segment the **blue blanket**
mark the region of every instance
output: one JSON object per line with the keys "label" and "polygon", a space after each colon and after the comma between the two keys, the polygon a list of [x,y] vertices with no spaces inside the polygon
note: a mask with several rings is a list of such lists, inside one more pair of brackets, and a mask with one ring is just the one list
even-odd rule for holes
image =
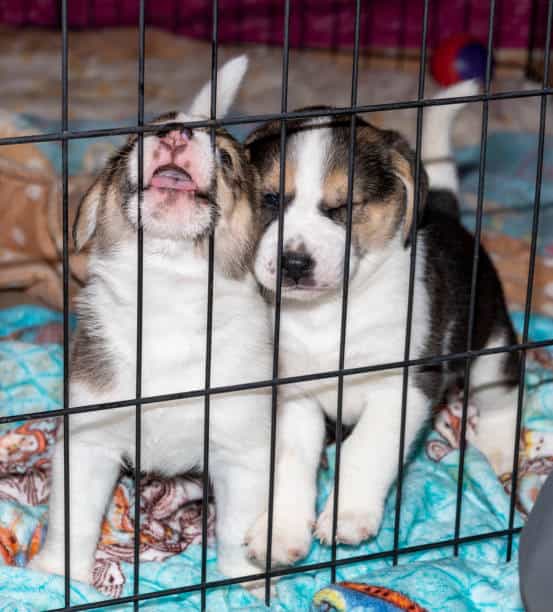
{"label": "blue blanket", "polygon": [[[456,611],[476,609],[522,610],[518,594],[515,563],[505,564],[506,538],[469,543],[461,547],[459,559],[453,559],[451,546],[400,556],[400,566],[392,569],[389,558],[338,567],[337,580],[362,581],[399,590],[430,610]],[[0,399],[3,415],[59,407],[62,364],[60,346],[28,343],[35,325],[59,321],[59,315],[45,310],[26,307],[0,312],[0,336],[23,332],[17,340],[0,342]],[[415,546],[429,542],[444,541],[453,537],[457,480],[458,452],[434,431],[430,431],[406,469],[400,535],[400,546]],[[504,529],[508,523],[509,498],[485,459],[476,449],[468,447],[466,457],[461,535],[465,536]],[[33,610],[63,606],[63,578],[36,574],[21,567],[0,566],[0,610]],[[201,546],[193,544],[184,551],[161,562],[142,562],[141,567],[141,593],[199,582]],[[321,570],[279,580],[276,588],[278,594],[271,608],[280,611],[310,610],[314,594],[330,584],[330,571]],[[25,537],[31,541],[37,526],[45,521],[46,505],[25,506],[3,498],[0,502],[0,525],[15,525],[23,553],[13,563],[22,566],[32,545],[24,546]],[[265,607],[241,586],[233,586],[208,593],[209,610],[261,610]],[[375,539],[357,548],[338,547],[338,558],[392,550],[395,496],[394,489],[389,496],[383,527]],[[528,388],[529,420],[535,424],[539,419],[553,422],[553,402],[549,385],[530,384]],[[333,446],[327,451],[329,468],[320,471],[318,506],[322,506],[333,481]],[[187,594],[164,601],[164,609],[199,610],[199,595]],[[102,598],[93,587],[75,582],[72,587],[72,603],[77,604]],[[307,564],[330,560],[330,549],[314,541],[309,557],[301,563]],[[553,336],[553,322],[545,318],[535,318],[531,331],[536,337]],[[132,586],[132,564],[120,562],[125,581],[120,594],[130,595]],[[529,380],[548,376],[541,365],[530,361]],[[210,546],[208,568],[209,579],[217,579],[215,552]],[[0,426],[0,436],[20,427],[19,423]],[[147,602],[142,607],[159,610],[156,602]],[[517,514],[516,525],[522,524],[521,516]],[[520,315],[514,321],[520,325]]]}

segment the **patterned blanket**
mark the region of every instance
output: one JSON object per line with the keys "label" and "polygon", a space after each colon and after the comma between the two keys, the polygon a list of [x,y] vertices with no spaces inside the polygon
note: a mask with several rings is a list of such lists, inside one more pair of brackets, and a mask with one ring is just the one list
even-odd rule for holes
{"label": "patterned blanket", "polygon": [[[54,418],[0,425],[0,564],[0,610],[34,610],[63,606],[63,578],[36,574],[24,569],[28,559],[39,549],[45,533],[51,451],[59,420]],[[467,610],[494,605],[497,610],[521,610],[515,563],[505,564],[506,542],[502,539],[464,544],[458,559],[451,559],[451,547],[402,555],[400,566],[392,569],[387,558],[338,568],[338,580],[366,582],[412,600],[427,610]],[[161,480],[151,477],[141,482],[140,592],[187,585],[199,581],[201,549],[201,482],[184,478]],[[0,399],[3,415],[60,407],[62,363],[59,341],[60,315],[52,311],[31,307],[18,307],[0,311]],[[460,399],[454,395],[436,416],[434,429],[429,432],[406,471],[403,496],[400,546],[412,546],[453,538],[457,481]],[[530,352],[516,524],[520,526],[553,462],[553,351],[542,350]],[[132,569],[134,484],[131,475],[122,473],[103,525],[96,556],[94,588],[75,582],[72,586],[72,603],[82,603],[104,597],[131,594]],[[504,529],[508,522],[510,474],[498,480],[482,455],[471,446],[467,448],[461,536]],[[329,588],[330,572],[323,570],[280,580],[276,586],[277,596],[272,608],[279,611],[329,610],[333,600],[336,610],[350,610],[343,602],[351,601],[351,588]],[[207,604],[214,610],[261,610],[265,608],[241,586],[210,591]],[[395,491],[390,492],[384,525],[375,539],[357,548],[339,546],[338,558],[392,549]],[[333,482],[333,446],[327,450],[328,466],[319,472],[319,507],[323,504]],[[532,319],[531,338],[553,337],[553,320],[537,316]],[[163,609],[198,610],[198,595],[190,594],[170,599]],[[210,529],[208,578],[218,578],[213,540],[214,507],[210,505],[208,522]],[[314,543],[305,564],[329,560],[329,548]],[[469,406],[469,427],[476,425],[477,412]],[[356,607],[361,596],[377,600],[356,588]],[[520,327],[521,315],[514,315],[515,324]],[[392,609],[367,606],[361,609]],[[144,606],[157,609],[152,601]]]}

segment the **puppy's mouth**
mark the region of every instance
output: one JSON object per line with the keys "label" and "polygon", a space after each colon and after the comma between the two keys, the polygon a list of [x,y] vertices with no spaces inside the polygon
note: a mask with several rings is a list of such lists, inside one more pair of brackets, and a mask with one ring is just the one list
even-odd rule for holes
{"label": "puppy's mouth", "polygon": [[199,188],[188,172],[181,167],[174,164],[167,164],[157,168],[154,172],[150,181],[150,186],[159,189],[186,192],[194,192]]}
{"label": "puppy's mouth", "polygon": [[297,281],[283,276],[282,281],[282,288],[291,291],[315,291],[327,288],[322,285],[318,285],[315,280],[309,277]]}

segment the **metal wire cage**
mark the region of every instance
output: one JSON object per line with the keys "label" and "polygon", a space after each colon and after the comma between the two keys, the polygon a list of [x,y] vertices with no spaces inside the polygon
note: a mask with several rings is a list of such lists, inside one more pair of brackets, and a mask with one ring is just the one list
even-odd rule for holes
{"label": "metal wire cage", "polygon": [[[68,145],[72,139],[128,134],[138,134],[139,194],[143,187],[143,135],[158,129],[145,123],[144,103],[145,63],[145,0],[139,0],[138,41],[138,105],[135,125],[110,129],[75,131],[68,128],[68,0],[62,0],[60,13],[62,45],[61,69],[62,82],[61,131],[53,133],[2,138],[0,145],[36,142],[60,142],[62,151],[64,383],[62,409],[0,418],[1,423],[57,416],[63,417],[64,432],[69,432],[69,421],[72,414],[134,406],[136,411],[134,474],[136,484],[141,480],[141,413],[143,405],[192,397],[204,397],[202,553],[201,580],[196,584],[155,592],[141,593],[139,588],[140,568],[139,561],[140,499],[135,495],[133,595],[112,600],[71,606],[69,529],[70,521],[69,461],[70,435],[64,435],[65,565],[65,610],[87,610],[131,603],[137,610],[141,601],[164,598],[188,592],[200,592],[202,611],[207,605],[207,589],[264,579],[266,604],[271,602],[270,578],[325,568],[330,570],[331,581],[335,580],[337,566],[380,558],[391,558],[395,564],[402,554],[451,546],[456,556],[462,543],[504,537],[508,539],[507,560],[511,558],[514,536],[521,529],[514,526],[519,458],[519,446],[527,349],[553,345],[553,339],[536,342],[529,341],[529,325],[540,213],[541,188],[548,98],[553,92],[548,81],[553,13],[553,0],[548,1],[543,58],[542,87],[517,91],[490,92],[496,0],[489,1],[488,56],[483,94],[463,98],[429,99],[425,97],[425,83],[430,0],[424,0],[420,46],[418,90],[416,99],[360,106],[357,100],[362,1],[355,0],[355,22],[353,43],[350,105],[332,110],[288,111],[288,79],[291,0],[285,0],[283,5],[282,82],[280,113],[225,119],[217,118],[216,98],[219,16],[218,0],[212,0],[211,76],[212,92],[210,119],[186,124],[190,127],[204,126],[211,129],[213,141],[216,127],[238,123],[245,124],[271,119],[280,119],[280,198],[277,278],[272,379],[222,387],[211,386],[214,238],[209,240],[209,262],[205,384],[203,388],[170,395],[147,397],[142,396],[142,339],[143,243],[142,229],[138,230],[137,276],[138,280],[136,336],[137,345],[135,398],[97,405],[69,407],[69,306]],[[482,113],[478,192],[469,317],[465,352],[414,359],[410,357],[417,236],[416,221],[411,230],[411,262],[403,361],[353,368],[345,368],[346,335],[348,302],[348,275],[352,228],[352,196],[357,114],[379,110],[416,109],[415,220],[419,203],[419,184],[421,172],[421,138],[425,107],[459,103],[482,104]],[[349,173],[347,201],[347,223],[340,331],[339,360],[334,370],[286,378],[278,376],[281,290],[281,261],[283,245],[285,152],[288,120],[301,117],[327,116],[331,114],[350,117]],[[522,336],[516,345],[475,351],[472,347],[484,195],[489,105],[495,99],[538,97],[540,102],[537,167],[533,210],[532,233]],[[271,447],[270,455],[268,551],[266,569],[254,575],[211,581],[207,579],[207,520],[208,514],[210,397],[217,394],[269,386],[272,390]],[[271,568],[271,556],[278,390],[281,385],[316,379],[335,379],[337,384],[336,458],[333,539],[330,561],[290,568]],[[393,547],[387,551],[342,559],[337,557],[336,535],[342,430],[342,406],[344,379],[349,375],[400,368],[403,374],[401,431],[399,449]],[[455,521],[453,538],[412,547],[401,547],[399,538],[402,508],[408,379],[411,367],[442,363],[451,360],[462,360],[465,368],[464,393]],[[468,394],[472,361],[477,357],[502,352],[520,352],[520,362],[517,424],[508,525],[502,530],[460,537],[461,525]]]}

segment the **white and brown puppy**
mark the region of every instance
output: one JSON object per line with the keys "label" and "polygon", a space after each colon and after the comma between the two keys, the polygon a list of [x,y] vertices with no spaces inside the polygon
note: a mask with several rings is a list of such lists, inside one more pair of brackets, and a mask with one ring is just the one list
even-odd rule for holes
{"label": "white and brown puppy", "polygon": [[[342,293],[347,214],[349,118],[334,116],[290,122],[287,129],[282,270],[282,313],[280,333],[281,376],[290,376],[336,370],[339,360]],[[355,368],[404,360],[411,248],[409,239],[414,215],[415,154],[397,132],[378,129],[357,117],[345,368]],[[419,224],[410,353],[412,359],[466,351],[473,240],[458,221],[456,173],[450,157],[450,125],[459,107],[448,106],[426,110],[423,156],[431,161],[430,192],[426,173],[422,169]],[[343,423],[354,428],[342,448],[337,535],[338,542],[354,545],[376,534],[381,523],[386,495],[397,474],[402,402],[402,367],[343,377]],[[324,438],[324,417],[337,418],[337,378],[326,379],[283,387],[278,423],[278,468],[276,480],[273,563],[289,564],[309,550],[311,527],[315,522],[316,473]],[[500,472],[509,467],[514,442],[516,359],[514,355],[477,358],[472,366],[471,386],[481,410],[478,444]],[[264,231],[257,249],[255,271],[258,281],[269,294],[276,289],[280,154],[280,123],[274,121],[257,129],[246,142],[253,163],[262,175]],[[406,453],[450,383],[464,375],[464,360],[409,369],[405,440]],[[481,248],[473,349],[509,344],[515,341],[497,274],[487,254]],[[266,517],[261,517],[248,536],[250,555],[261,562],[265,557]],[[333,495],[314,526],[317,537],[328,544],[332,538]],[[441,95],[475,94],[475,83],[469,82]]]}
{"label": "white and brown puppy", "polygon": [[[257,182],[239,144],[222,130],[217,132],[215,153],[212,148],[209,130],[174,125],[209,116],[210,88],[207,84],[186,114],[175,113],[159,118],[160,131],[144,135],[142,218],[144,234],[143,299],[142,396],[154,396],[204,388],[208,285],[208,238],[214,231],[215,247],[211,386],[220,386],[271,378],[271,353],[269,313],[251,273],[257,224],[252,204]],[[79,321],[72,350],[70,400],[72,406],[131,399],[135,394],[137,291],[137,239],[138,185],[137,138],[133,136],[111,160],[83,199],[73,231],[77,249],[92,241],[89,281],[78,301]],[[259,571],[249,562],[242,544],[246,531],[267,505],[268,479],[270,395],[266,389],[211,396],[209,467],[218,506],[216,523],[219,570],[230,577]],[[124,460],[134,461],[134,407],[71,415],[70,419],[71,578],[89,582],[102,519]],[[142,470],[169,475],[203,467],[204,399],[190,399],[142,405]],[[43,548],[30,565],[36,570],[64,573],[64,500],[63,445],[61,439],[54,453],[48,534]],[[245,56],[229,62],[219,71],[217,108],[220,117],[229,109],[248,65]]]}

